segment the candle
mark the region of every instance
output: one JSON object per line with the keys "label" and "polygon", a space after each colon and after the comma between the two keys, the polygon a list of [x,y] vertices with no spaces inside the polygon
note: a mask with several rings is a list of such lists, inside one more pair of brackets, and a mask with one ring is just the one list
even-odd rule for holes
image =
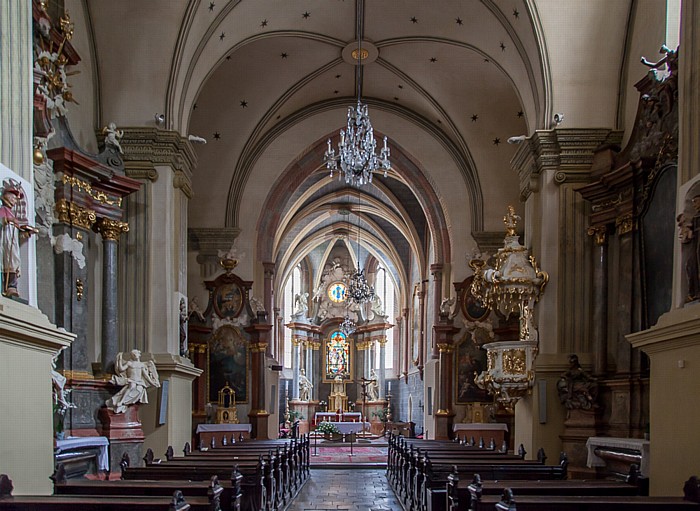
{"label": "candle", "polygon": [[388,390],[390,393],[391,389],[391,381],[388,381]]}
{"label": "candle", "polygon": [[329,138],[327,142],[328,147],[328,151],[330,154],[331,148],[331,139]]}

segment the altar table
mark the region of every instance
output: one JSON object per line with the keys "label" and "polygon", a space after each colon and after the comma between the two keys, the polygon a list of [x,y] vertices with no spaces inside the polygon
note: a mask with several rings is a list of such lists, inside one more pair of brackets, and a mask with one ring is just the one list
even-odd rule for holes
{"label": "altar table", "polygon": [[324,421],[336,421],[339,417],[342,422],[350,422],[354,421],[359,422],[362,420],[362,416],[361,412],[344,412],[339,414],[335,412],[316,412],[314,415],[314,420],[315,424]]}
{"label": "altar table", "polygon": [[110,471],[108,449],[109,441],[107,437],[101,436],[95,437],[71,437],[61,440],[56,440],[55,454],[67,453],[71,451],[83,448],[98,448],[97,466],[98,470]]}
{"label": "altar table", "polygon": [[459,439],[465,438],[469,439],[473,436],[477,442],[482,438],[487,446],[491,439],[494,439],[497,448],[499,449],[505,438],[505,433],[508,432],[508,425],[500,423],[459,423],[453,425],[453,431]]}
{"label": "altar table", "polygon": [[206,447],[210,444],[212,437],[216,438],[217,445],[221,445],[224,434],[230,444],[231,435],[235,435],[237,441],[239,436],[242,433],[244,438],[250,438],[250,433],[252,430],[252,424],[199,424],[197,427],[196,432],[199,436],[200,443],[203,443]]}

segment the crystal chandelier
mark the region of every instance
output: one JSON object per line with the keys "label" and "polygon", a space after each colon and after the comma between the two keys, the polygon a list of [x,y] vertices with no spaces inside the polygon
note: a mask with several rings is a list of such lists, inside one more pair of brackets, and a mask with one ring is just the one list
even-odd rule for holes
{"label": "crystal chandelier", "polygon": [[383,140],[383,147],[378,156],[376,152],[377,143],[375,139],[372,125],[369,117],[367,105],[361,102],[362,68],[361,60],[368,54],[362,51],[362,2],[358,1],[357,28],[357,39],[358,43],[356,70],[357,106],[348,108],[346,129],[340,131],[340,141],[338,145],[338,155],[331,145],[331,138],[327,140],[328,147],[324,157],[324,162],[332,177],[335,171],[340,169],[339,178],[344,175],[346,184],[358,187],[372,182],[372,176],[375,171],[383,169],[385,178],[391,165],[389,160],[390,150],[387,144],[387,136]]}
{"label": "crystal chandelier", "polygon": [[339,329],[347,336],[351,335],[355,332],[356,328],[356,324],[348,317],[350,316],[346,314],[343,322],[339,325]]}
{"label": "crystal chandelier", "polygon": [[389,159],[390,155],[390,150],[387,144],[387,136],[383,140],[384,144],[378,156],[376,152],[376,141],[366,105],[361,103],[358,93],[358,99],[356,107],[349,107],[347,117],[347,129],[340,131],[340,141],[338,145],[338,156],[332,147],[330,137],[327,142],[328,146],[324,156],[324,162],[332,177],[335,171],[340,167],[339,179],[344,175],[346,184],[358,187],[372,182],[373,171],[384,169],[384,177],[388,176],[387,171],[391,166]]}
{"label": "crystal chandelier", "polygon": [[349,303],[361,305],[373,300],[375,294],[374,292],[374,288],[368,284],[363,271],[360,267],[358,262],[358,268],[349,279],[346,294],[346,298]]}

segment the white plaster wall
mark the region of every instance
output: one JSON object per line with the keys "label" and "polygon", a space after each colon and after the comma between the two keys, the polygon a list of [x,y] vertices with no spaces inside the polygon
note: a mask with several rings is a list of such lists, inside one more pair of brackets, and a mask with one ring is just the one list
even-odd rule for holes
{"label": "white plaster wall", "polygon": [[563,127],[614,127],[616,118],[618,98],[617,93],[625,41],[626,26],[631,0],[585,0],[535,0],[542,24],[551,69],[553,96],[553,111],[566,114]]}
{"label": "white plaster wall", "polygon": [[74,24],[74,35],[71,43],[82,60],[76,66],[72,66],[69,71],[78,71],[78,74],[71,75],[68,79],[74,97],[78,103],[68,103],[68,112],[67,116],[74,136],[81,148],[90,153],[94,153],[98,151],[95,133],[97,118],[97,114],[99,107],[96,93],[98,85],[98,77],[96,73],[96,57],[93,50],[89,14],[86,7],[86,0],[65,0],[65,9],[69,13]]}
{"label": "white plaster wall", "polygon": [[623,70],[623,79],[621,85],[622,102],[621,106],[622,110],[619,127],[624,129],[622,148],[626,145],[633,129],[639,100],[639,92],[635,89],[634,84],[643,78],[650,69],[639,62],[642,56],[652,61],[656,61],[660,58],[659,49],[664,42],[665,34],[666,0],[637,0],[633,5],[630,19],[627,49]]}

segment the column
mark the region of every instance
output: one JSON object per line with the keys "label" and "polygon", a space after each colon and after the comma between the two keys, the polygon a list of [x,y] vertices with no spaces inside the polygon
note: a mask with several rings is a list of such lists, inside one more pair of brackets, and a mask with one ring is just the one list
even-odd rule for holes
{"label": "column", "polygon": [[[268,315],[268,321],[273,321],[280,309],[274,309],[273,297],[274,289],[273,290],[275,270],[276,266],[274,262],[264,262],[263,265],[264,271],[263,294],[263,305]],[[269,344],[267,356],[273,358],[277,356],[278,350],[278,340],[280,337],[279,333],[276,329],[274,337]],[[307,377],[308,375],[308,368],[307,370]]]}
{"label": "column", "polygon": [[410,338],[409,319],[409,309],[404,307],[402,316],[400,319],[403,326],[402,331],[403,342],[402,342],[404,349],[403,355],[404,363],[403,374],[407,382],[407,377],[409,368],[410,360],[410,354],[411,348],[410,344],[411,340]]}
{"label": "column", "polygon": [[98,222],[98,230],[102,237],[103,243],[103,266],[102,305],[102,351],[101,355],[102,369],[105,374],[113,374],[116,356],[119,351],[118,313],[118,276],[117,243],[121,234],[129,230],[128,223],[102,218]]}
{"label": "column", "polygon": [[418,293],[419,305],[420,321],[419,323],[420,327],[418,351],[417,357],[418,361],[418,367],[421,380],[423,379],[423,373],[425,357],[424,355],[425,351],[425,329],[426,325],[425,298],[424,282],[420,283],[420,290]]}
{"label": "column", "polygon": [[[252,426],[252,436],[257,439],[268,439],[268,420],[270,413],[266,410],[265,397],[268,391],[265,380],[265,362],[266,358],[265,354],[268,348],[268,341],[272,325],[257,323],[248,327],[244,330],[250,335],[251,369],[251,409],[248,415]],[[298,379],[296,393],[298,397]]]}
{"label": "column", "polygon": [[[433,324],[438,324],[440,307],[443,294],[442,286],[443,284],[443,272],[442,274],[443,264],[439,263],[435,263],[430,265],[430,270],[433,277]],[[435,359],[439,358],[439,353],[436,340],[433,338],[431,353],[431,358]]]}
{"label": "column", "polygon": [[439,391],[437,397],[437,403],[438,409],[435,415],[435,440],[445,440],[450,438],[451,432],[452,420],[455,414],[451,409],[451,400],[452,362],[454,346],[448,342],[438,342],[439,358]]}
{"label": "column", "polygon": [[604,377],[607,371],[607,318],[608,300],[607,287],[608,255],[607,232],[606,225],[588,228],[588,234],[594,236],[592,272],[593,277],[592,288],[592,325],[591,330],[594,353],[594,375]]}
{"label": "column", "polygon": [[292,355],[292,365],[293,375],[291,399],[295,400],[299,400],[299,375],[301,360],[301,346],[304,341],[298,338],[293,338],[292,341],[293,346]]}
{"label": "column", "polygon": [[378,378],[379,396],[380,401],[385,399],[386,363],[386,347],[387,339],[385,335],[378,339],[379,349],[379,366],[377,373]]}
{"label": "column", "polygon": [[[312,353],[313,355],[312,341],[311,339],[307,339],[304,344],[305,356],[305,369],[306,375],[312,385],[312,390],[314,383],[314,378],[312,364]],[[311,401],[313,398],[313,390],[309,398]]]}

